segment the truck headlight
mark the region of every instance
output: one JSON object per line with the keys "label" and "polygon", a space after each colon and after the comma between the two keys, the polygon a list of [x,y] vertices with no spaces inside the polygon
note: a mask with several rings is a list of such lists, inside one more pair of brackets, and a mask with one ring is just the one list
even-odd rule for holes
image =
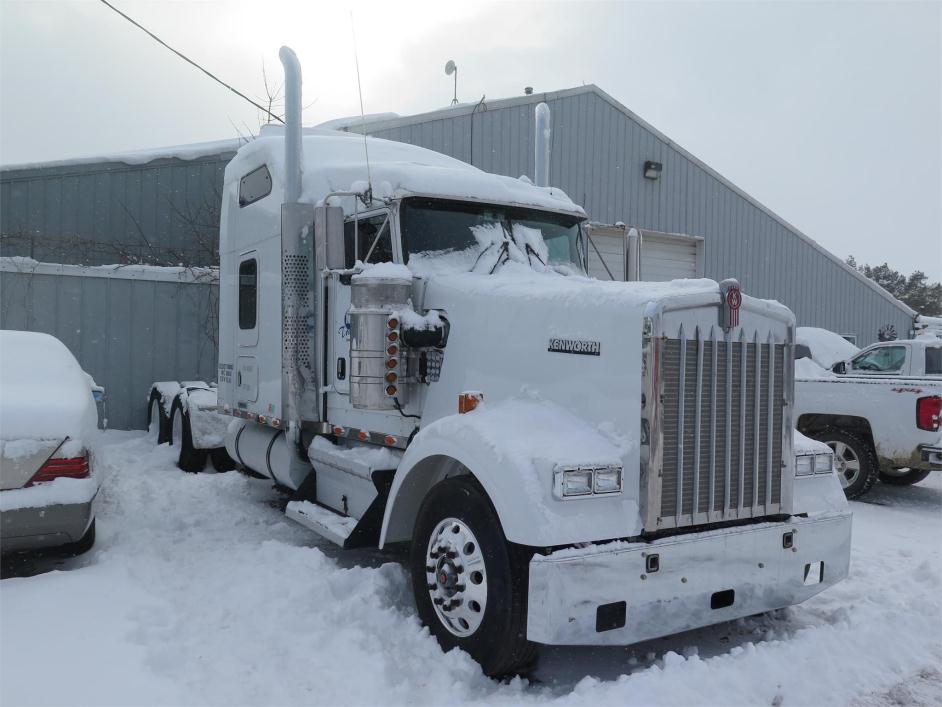
{"label": "truck headlight", "polygon": [[833,469],[833,454],[825,453],[815,455],[814,469],[815,473],[830,473]]}
{"label": "truck headlight", "polygon": [[809,455],[798,455],[795,459],[795,472],[796,476],[805,476],[812,475],[815,470],[815,455]]}
{"label": "truck headlight", "polygon": [[594,470],[594,492],[597,494],[613,493],[621,491],[622,486],[621,477],[621,467],[608,467]]}
{"label": "truck headlight", "polygon": [[611,465],[602,467],[557,467],[554,471],[554,480],[553,485],[554,495],[559,499],[567,500],[574,498],[617,493],[622,490],[622,466]]}

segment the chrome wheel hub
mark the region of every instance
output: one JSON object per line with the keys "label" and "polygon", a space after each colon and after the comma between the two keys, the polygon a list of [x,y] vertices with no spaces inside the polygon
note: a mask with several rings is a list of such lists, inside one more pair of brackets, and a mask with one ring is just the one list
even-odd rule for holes
{"label": "chrome wheel hub", "polygon": [[839,441],[835,442],[825,442],[834,452],[834,462],[837,473],[843,488],[847,488],[857,481],[861,472],[860,461],[853,449],[844,443]]}
{"label": "chrome wheel hub", "polygon": [[487,579],[483,553],[475,536],[466,524],[456,518],[447,518],[440,522],[431,534],[426,555],[426,572],[427,586],[434,610],[441,623],[453,634],[460,637],[471,635],[478,629],[483,619],[487,597]]}

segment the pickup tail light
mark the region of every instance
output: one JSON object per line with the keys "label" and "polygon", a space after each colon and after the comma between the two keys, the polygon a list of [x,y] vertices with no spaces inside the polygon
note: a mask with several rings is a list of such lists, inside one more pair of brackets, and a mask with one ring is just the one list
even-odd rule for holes
{"label": "pickup tail light", "polygon": [[38,484],[52,481],[58,478],[88,478],[90,474],[89,460],[87,453],[81,457],[65,458],[52,458],[46,461],[43,465],[33,476],[25,486],[29,487]]}
{"label": "pickup tail light", "polygon": [[920,429],[928,431],[938,431],[940,428],[940,417],[942,417],[942,397],[938,396],[930,396],[917,399],[916,408],[917,425]]}

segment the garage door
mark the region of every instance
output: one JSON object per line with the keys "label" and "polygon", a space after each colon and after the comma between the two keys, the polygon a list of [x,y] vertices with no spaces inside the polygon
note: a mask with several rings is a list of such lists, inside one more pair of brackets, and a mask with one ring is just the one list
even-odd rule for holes
{"label": "garage door", "polygon": [[602,280],[608,280],[613,279],[621,281],[625,279],[625,231],[623,227],[617,226],[603,226],[592,224],[587,229],[591,243],[588,248],[588,272],[590,276]]}
{"label": "garage door", "polygon": [[694,278],[702,276],[702,260],[699,256],[702,249],[703,239],[696,237],[678,234],[671,234],[641,230],[642,238],[641,261],[641,279],[647,281],[666,281],[683,278]]}

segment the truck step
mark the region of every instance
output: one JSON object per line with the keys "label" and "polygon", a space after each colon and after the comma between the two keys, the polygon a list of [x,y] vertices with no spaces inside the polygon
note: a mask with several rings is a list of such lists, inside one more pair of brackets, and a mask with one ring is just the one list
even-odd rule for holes
{"label": "truck step", "polygon": [[287,517],[295,521],[343,548],[359,522],[357,519],[339,514],[322,506],[306,501],[301,500],[288,503],[285,513]]}

